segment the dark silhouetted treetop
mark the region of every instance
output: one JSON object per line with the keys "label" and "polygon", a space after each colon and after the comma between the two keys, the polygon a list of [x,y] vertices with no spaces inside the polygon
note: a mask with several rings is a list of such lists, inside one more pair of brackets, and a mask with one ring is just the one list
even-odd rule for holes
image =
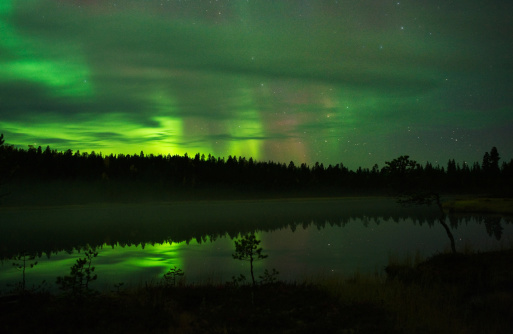
{"label": "dark silhouetted treetop", "polygon": [[496,147],[493,147],[490,152],[489,156],[490,166],[490,170],[495,173],[500,171],[499,167],[499,163],[500,157],[498,151]]}
{"label": "dark silhouetted treetop", "polygon": [[96,182],[126,184],[134,182],[141,184],[152,184],[148,188],[169,190],[187,188],[201,189],[205,188],[216,189],[222,186],[240,191],[249,192],[253,191],[270,193],[274,191],[287,191],[291,193],[307,192],[322,195],[344,195],[348,193],[375,192],[387,193],[392,189],[422,187],[442,192],[494,192],[496,188],[505,189],[513,183],[511,175],[512,163],[505,163],[499,168],[500,157],[496,148],[484,154],[482,166],[477,162],[472,165],[464,164],[460,166],[453,158],[449,160],[447,166],[434,166],[427,161],[424,167],[412,159],[407,154],[386,162],[381,171],[376,163],[371,169],[361,167],[354,171],[350,170],[341,163],[326,166],[322,163],[317,162],[311,167],[304,163],[297,165],[292,161],[287,164],[270,161],[259,161],[241,156],[215,157],[209,153],[207,157],[199,153],[191,157],[187,155],[146,155],[142,152],[133,155],[123,154],[105,156],[100,152],[83,153],[70,150],[59,152],[50,148],[30,147],[26,150],[3,144],[0,148],[2,162],[1,171],[14,171],[9,177],[20,181],[33,182],[60,180],[97,181]]}
{"label": "dark silhouetted treetop", "polygon": [[386,165],[383,169],[384,172],[390,174],[394,176],[405,176],[412,173],[412,172],[421,167],[415,160],[410,160],[408,155],[404,155],[390,161],[386,161],[385,164]]}

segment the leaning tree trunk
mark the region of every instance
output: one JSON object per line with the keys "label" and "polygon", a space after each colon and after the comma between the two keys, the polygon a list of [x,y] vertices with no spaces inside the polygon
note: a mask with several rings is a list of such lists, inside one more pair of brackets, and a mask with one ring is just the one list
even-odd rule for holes
{"label": "leaning tree trunk", "polygon": [[438,194],[435,195],[436,203],[441,213],[441,218],[439,218],[439,220],[441,224],[444,228],[449,238],[450,239],[452,252],[455,254],[457,253],[456,249],[455,242],[453,235],[449,227],[445,221],[446,217],[446,215],[444,211]]}
{"label": "leaning tree trunk", "polygon": [[452,251],[454,254],[457,253],[455,245],[455,241],[451,231],[450,230],[449,226],[445,223],[445,216],[439,219],[439,220],[441,224],[444,228],[449,238],[451,243],[451,247]]}

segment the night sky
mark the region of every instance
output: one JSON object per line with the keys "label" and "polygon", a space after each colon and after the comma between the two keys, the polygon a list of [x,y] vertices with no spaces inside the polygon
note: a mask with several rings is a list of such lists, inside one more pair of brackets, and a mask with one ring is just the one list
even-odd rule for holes
{"label": "night sky", "polygon": [[281,162],[343,164],[349,168],[383,166],[385,161],[407,154],[417,161],[445,165],[450,157],[461,163],[480,161],[484,153],[496,145],[504,162],[513,158],[513,2],[501,0],[317,1],[215,0],[0,0],[0,129],[7,143],[24,148],[30,145],[85,152],[167,154],[201,153],[224,157],[234,155]]}

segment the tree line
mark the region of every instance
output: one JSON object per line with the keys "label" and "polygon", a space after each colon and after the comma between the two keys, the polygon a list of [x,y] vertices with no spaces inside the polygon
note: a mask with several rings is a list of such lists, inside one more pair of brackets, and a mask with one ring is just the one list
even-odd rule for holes
{"label": "tree line", "polygon": [[173,155],[133,154],[104,155],[93,151],[89,153],[71,150],[59,151],[50,148],[34,147],[29,145],[28,149],[17,148],[12,145],[4,144],[3,134],[0,138],[0,182],[17,181],[31,182],[61,180],[66,181],[76,180],[111,183],[122,182],[146,183],[175,188],[200,188],[222,186],[249,191],[310,190],[327,191],[331,193],[358,192],[381,192],[417,189],[434,190],[438,192],[468,192],[491,193],[510,196],[513,183],[513,160],[500,163],[500,156],[496,147],[485,153],[481,163],[475,162],[471,165],[465,163],[461,164],[452,159],[448,161],[447,166],[434,165],[429,162],[422,165],[405,155],[386,162],[382,169],[376,164],[371,168],[360,168],[351,171],[341,163],[327,166],[318,162],[311,166],[304,163],[297,165],[291,160],[288,164],[271,161],[260,161],[240,156],[216,157],[212,155],[197,154],[193,157],[187,155]]}

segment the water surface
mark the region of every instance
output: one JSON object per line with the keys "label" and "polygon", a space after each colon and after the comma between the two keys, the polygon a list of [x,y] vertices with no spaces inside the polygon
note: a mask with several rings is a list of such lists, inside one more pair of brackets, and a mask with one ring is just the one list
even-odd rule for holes
{"label": "water surface", "polygon": [[[427,256],[448,250],[450,245],[446,232],[438,221],[439,213],[435,207],[404,207],[387,198],[346,198],[341,199],[316,199],[190,202],[64,206],[29,208],[1,208],[0,213],[2,233],[0,237],[3,263],[0,269],[0,289],[21,279],[21,272],[12,266],[10,257],[22,251],[39,255],[38,263],[33,269],[27,269],[27,282],[38,285],[44,279],[53,286],[56,277],[69,274],[69,269],[83,253],[79,250],[89,247],[97,249],[99,256],[93,260],[99,280],[93,283],[96,288],[107,289],[120,282],[135,285],[158,281],[169,268],[176,266],[185,271],[187,283],[225,282],[242,273],[249,278],[249,267],[247,263],[232,259],[235,237],[255,231],[268,258],[256,263],[257,276],[266,268],[277,268],[281,279],[290,281],[341,274],[351,274],[357,270],[363,272],[381,272],[391,256],[400,258],[417,253]],[[469,246],[476,250],[487,250],[512,245],[513,229],[508,220],[500,217],[470,217],[447,218],[459,250]]]}

